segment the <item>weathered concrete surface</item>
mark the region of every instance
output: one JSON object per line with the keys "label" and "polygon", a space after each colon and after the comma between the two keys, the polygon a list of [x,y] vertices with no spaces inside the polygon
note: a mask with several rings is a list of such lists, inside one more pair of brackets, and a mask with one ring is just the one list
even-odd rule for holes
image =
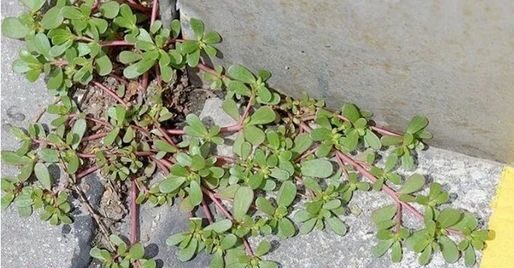
{"label": "weathered concrete surface", "polygon": [[324,98],[331,107],[339,107],[344,102],[350,101],[373,111],[379,122],[385,122],[395,129],[403,130],[412,114],[426,115],[431,121],[430,130],[435,134],[434,145],[480,157],[509,162],[514,161],[514,89],[514,19],[514,2],[507,0],[481,1],[402,1],[398,0],[378,1],[299,1],[283,0],[239,1],[180,1],[179,6],[182,19],[201,18],[209,28],[220,32],[224,39],[219,47],[223,53],[223,65],[241,63],[255,70],[266,68],[274,74],[270,84],[284,92],[296,96],[306,92],[315,97]]}

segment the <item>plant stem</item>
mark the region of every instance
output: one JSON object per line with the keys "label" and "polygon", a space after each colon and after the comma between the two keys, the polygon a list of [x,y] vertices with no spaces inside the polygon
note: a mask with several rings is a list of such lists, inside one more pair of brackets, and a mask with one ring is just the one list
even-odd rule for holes
{"label": "plant stem", "polygon": [[250,110],[253,104],[252,103],[254,99],[254,95],[252,94],[253,95],[249,98],[248,103],[241,118],[240,118],[239,123],[240,127],[241,125],[242,127],[245,120],[248,116]]}
{"label": "plant stem", "polygon": [[130,107],[129,106],[126,102],[121,99],[116,93],[102,84],[96,81],[93,81],[93,84],[97,87],[98,87],[104,91],[108,94],[110,95],[126,108]]}
{"label": "plant stem", "polygon": [[89,136],[83,137],[81,140],[81,142],[86,141],[90,141],[102,138],[108,135],[108,133],[106,132],[100,132]]}
{"label": "plant stem", "polygon": [[138,229],[139,231],[138,224],[138,206],[136,202],[138,189],[137,188],[136,182],[135,178],[132,178],[131,182],[130,203],[131,227],[130,240],[130,241],[133,246],[137,242],[138,238]]}
{"label": "plant stem", "polygon": [[96,166],[92,166],[80,172],[76,175],[77,180],[79,180],[84,177],[92,173],[96,172],[99,168],[99,167],[95,165]]}
{"label": "plant stem", "polygon": [[152,5],[151,18],[150,25],[154,25],[153,24],[155,21],[157,17],[159,3],[158,0],[153,0]]}
{"label": "plant stem", "polygon": [[207,218],[209,222],[210,223],[212,224],[214,222],[213,217],[211,213],[209,208],[204,199],[203,198],[201,205],[205,215],[206,215]]}

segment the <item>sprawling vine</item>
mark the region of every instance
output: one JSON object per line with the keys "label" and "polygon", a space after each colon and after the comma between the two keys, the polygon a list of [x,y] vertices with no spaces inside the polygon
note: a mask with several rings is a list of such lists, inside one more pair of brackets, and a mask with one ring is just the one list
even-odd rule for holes
{"label": "sprawling vine", "polygon": [[[399,171],[414,169],[416,150],[423,149],[431,134],[427,131],[428,119],[415,115],[403,133],[388,131],[374,124],[372,114],[346,103],[340,111],[329,111],[322,102],[306,97],[300,100],[284,96],[269,88],[270,73],[264,69],[254,73],[240,65],[210,67],[205,60],[219,55],[215,45],[221,41],[219,33],[206,31],[202,22],[193,18],[189,21],[194,37],[187,40],[177,19],[165,26],[158,18],[158,2],[84,0],[78,1],[58,0],[43,10],[45,0],[21,0],[29,10],[18,17],[6,17],[2,24],[3,35],[25,41],[25,47],[13,65],[14,71],[23,74],[30,81],[36,81],[43,73],[49,91],[59,99],[45,110],[54,117],[49,126],[36,122],[24,129],[13,127],[12,132],[22,143],[17,151],[2,151],[2,162],[19,167],[18,175],[2,179],[2,207],[15,206],[22,217],[38,211],[41,219],[55,225],[72,223],[71,193],[77,193],[86,209],[92,213],[106,241],[89,252],[106,267],[155,267],[155,260],[145,258],[143,245],[137,240],[137,206],[168,206],[177,202],[182,210],[191,213],[189,230],[169,236],[167,244],[179,247],[178,258],[186,262],[202,251],[212,255],[211,267],[278,267],[276,262],[265,257],[272,245],[265,239],[254,249],[248,241],[251,236],[277,235],[282,238],[328,229],[338,235],[346,235],[345,213],[355,193],[381,190],[391,198],[391,204],[373,211],[372,220],[376,225],[377,244],[373,248],[373,255],[381,256],[389,252],[393,262],[399,262],[405,250],[409,249],[419,254],[419,264],[427,264],[434,253],[440,252],[449,264],[463,257],[467,265],[473,265],[488,236],[488,231],[480,228],[477,218],[469,212],[449,207],[449,195],[438,182],[428,183],[420,173],[404,177]],[[167,107],[167,93],[178,76],[189,71],[200,72],[213,90],[223,90],[225,97],[222,108],[237,123],[227,126],[206,125],[196,114],[187,115],[184,128],[178,128],[174,114]],[[115,234],[103,225],[102,218],[93,211],[81,192],[79,181],[98,171],[106,181],[127,185],[124,195],[129,205],[132,226],[130,235]],[[90,114],[78,98],[78,88],[98,88],[112,104],[100,114]],[[214,149],[235,133],[232,155],[218,155]],[[406,226],[403,221],[406,213],[420,220],[421,227]],[[50,166],[58,166],[65,174],[59,179],[48,172]],[[166,177],[160,181],[151,180],[158,171]],[[106,83],[113,78],[117,84]]]}

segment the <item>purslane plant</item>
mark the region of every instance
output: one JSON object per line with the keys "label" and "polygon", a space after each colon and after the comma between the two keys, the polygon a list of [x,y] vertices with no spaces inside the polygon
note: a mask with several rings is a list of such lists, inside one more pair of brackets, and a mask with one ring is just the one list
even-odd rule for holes
{"label": "purslane plant", "polygon": [[[270,73],[264,69],[255,74],[242,65],[208,67],[205,59],[219,55],[215,45],[221,41],[219,33],[206,31],[201,20],[191,18],[190,23],[194,36],[188,40],[182,34],[180,21],[175,20],[168,26],[158,20],[158,2],[114,1],[57,1],[43,10],[45,0],[22,0],[28,11],[18,17],[8,17],[1,23],[4,36],[25,40],[25,47],[13,65],[15,71],[34,81],[44,74],[48,89],[59,99],[45,110],[54,117],[49,126],[35,122],[26,129],[13,128],[12,132],[22,143],[17,151],[2,151],[2,162],[19,167],[19,175],[2,179],[2,207],[15,206],[21,216],[30,216],[36,209],[43,220],[55,225],[72,223],[71,192],[82,196],[79,182],[98,170],[106,181],[127,185],[128,192],[119,192],[130,204],[131,230],[129,244],[105,227],[101,216],[89,209],[105,238],[105,243],[91,249],[91,255],[106,267],[155,267],[155,261],[145,259],[143,245],[137,241],[137,205],[168,206],[177,202],[182,210],[191,213],[190,228],[168,238],[167,244],[179,247],[178,258],[186,262],[202,251],[213,255],[210,267],[278,267],[277,263],[265,257],[272,247],[265,238],[254,250],[248,241],[248,237],[276,235],[282,238],[327,229],[342,237],[349,229],[343,219],[354,195],[364,191],[384,191],[393,203],[373,211],[371,220],[376,224],[378,242],[373,248],[373,255],[381,256],[389,252],[393,262],[401,261],[403,252],[409,249],[419,254],[419,264],[427,264],[435,252],[440,252],[449,264],[463,257],[467,266],[476,262],[476,252],[484,248],[489,232],[479,226],[477,218],[469,212],[448,207],[449,195],[437,182],[428,184],[420,173],[404,177],[400,171],[415,168],[415,151],[423,148],[432,135],[427,131],[428,119],[415,115],[403,135],[376,126],[370,113],[348,103],[335,113],[324,107],[324,103],[307,97],[297,100],[282,95],[269,88]],[[187,115],[184,129],[174,127],[177,123],[166,104],[167,93],[179,75],[190,70],[201,72],[213,89],[223,90],[226,96],[221,108],[238,123],[228,126],[206,126],[197,115]],[[77,98],[77,87],[98,88],[112,104],[102,114],[90,114]],[[218,155],[214,149],[233,133],[237,134],[232,146],[233,155]],[[418,219],[421,227],[408,226],[402,221],[406,212]],[[64,171],[62,177],[54,177],[48,170],[55,165]],[[157,182],[151,180],[158,171],[166,178]],[[115,88],[106,84],[107,77],[118,81]],[[135,83],[137,92],[131,94],[128,88]],[[89,205],[83,197],[80,202],[87,209]]]}

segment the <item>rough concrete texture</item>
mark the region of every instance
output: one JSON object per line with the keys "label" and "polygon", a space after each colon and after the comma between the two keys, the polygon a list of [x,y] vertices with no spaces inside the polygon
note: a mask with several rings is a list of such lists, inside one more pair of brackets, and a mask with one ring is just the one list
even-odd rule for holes
{"label": "rough concrete texture", "polygon": [[401,1],[397,0],[379,1],[305,1],[283,0],[239,1],[180,1],[179,6],[182,19],[196,17],[203,20],[208,28],[218,31],[224,38],[219,47],[223,54],[223,60],[214,62],[228,65],[239,62],[255,70],[265,68],[273,73],[272,86],[295,97],[305,92],[315,97],[325,99],[330,106],[336,108],[348,101],[373,110],[379,122],[386,122],[392,129],[403,130],[412,115],[419,114],[427,116],[431,121],[430,131],[435,134],[434,145],[480,157],[509,162],[514,161],[514,93],[512,89],[514,66],[514,21],[511,16],[514,12],[514,2],[507,0],[481,1]]}

